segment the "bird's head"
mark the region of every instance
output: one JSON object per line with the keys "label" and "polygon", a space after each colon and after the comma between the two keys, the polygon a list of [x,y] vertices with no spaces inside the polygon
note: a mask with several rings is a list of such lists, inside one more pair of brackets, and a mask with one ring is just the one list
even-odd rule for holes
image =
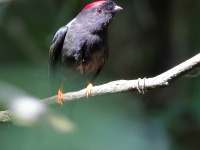
{"label": "bird's head", "polygon": [[91,29],[100,30],[107,28],[107,27],[112,20],[116,12],[117,12],[123,9],[119,6],[117,6],[115,2],[111,0],[100,0],[91,3],[85,6],[82,11],[81,11],[77,17],[77,19],[81,20],[82,23],[83,21],[86,25],[90,26]]}

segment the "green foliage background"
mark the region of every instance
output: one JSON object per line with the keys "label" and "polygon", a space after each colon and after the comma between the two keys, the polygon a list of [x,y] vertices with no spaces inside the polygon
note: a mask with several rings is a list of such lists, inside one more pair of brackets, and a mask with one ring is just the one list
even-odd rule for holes
{"label": "green foliage background", "polygon": [[[74,102],[65,103],[62,108],[56,104],[48,107],[67,116],[75,123],[77,128],[74,132],[66,134],[58,132],[48,126],[38,125],[28,128],[19,127],[9,123],[0,124],[0,150],[9,150],[13,149],[20,150],[36,150],[44,149],[75,150],[79,149],[84,150],[160,150],[198,150],[200,146],[200,83],[199,76],[192,77],[200,71],[195,69],[189,76],[184,76],[166,88],[150,91],[144,95],[130,92],[89,98]],[[200,1],[196,0],[125,0],[127,1],[117,0],[117,4],[124,8],[123,12],[117,14],[109,30],[110,39],[109,43],[110,49],[109,59],[104,69],[94,84],[96,85],[119,79],[132,79],[144,77],[151,77],[163,72],[198,53],[200,48]],[[92,1],[68,0],[0,0],[0,79],[17,86],[32,95],[41,99],[57,94],[51,92],[48,76],[48,52],[51,41],[58,28],[68,23],[85,5]],[[7,109],[1,105],[0,110]]]}

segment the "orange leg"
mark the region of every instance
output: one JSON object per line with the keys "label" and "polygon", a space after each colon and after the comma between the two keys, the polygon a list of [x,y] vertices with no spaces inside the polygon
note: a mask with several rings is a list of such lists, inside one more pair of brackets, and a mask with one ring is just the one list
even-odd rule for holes
{"label": "orange leg", "polygon": [[62,89],[63,83],[62,83],[58,91],[58,103],[61,105],[63,105],[63,90]]}
{"label": "orange leg", "polygon": [[92,91],[92,87],[93,87],[92,83],[88,81],[86,81],[88,85],[87,86],[86,93],[87,99],[90,95],[91,96]]}

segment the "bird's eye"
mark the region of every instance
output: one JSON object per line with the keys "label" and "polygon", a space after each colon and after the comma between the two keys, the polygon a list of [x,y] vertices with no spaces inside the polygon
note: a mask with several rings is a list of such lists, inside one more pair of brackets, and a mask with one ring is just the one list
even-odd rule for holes
{"label": "bird's eye", "polygon": [[96,10],[98,14],[101,14],[102,13],[102,9],[100,8],[99,8]]}

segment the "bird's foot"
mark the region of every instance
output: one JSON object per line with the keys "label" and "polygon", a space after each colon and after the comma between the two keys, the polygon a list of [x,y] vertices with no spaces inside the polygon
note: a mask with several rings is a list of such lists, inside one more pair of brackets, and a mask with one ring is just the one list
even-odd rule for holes
{"label": "bird's foot", "polygon": [[58,103],[61,105],[63,105],[63,90],[60,88],[58,91]]}
{"label": "bird's foot", "polygon": [[87,86],[86,93],[87,99],[90,95],[91,96],[92,91],[92,87],[93,87],[92,83],[88,81],[86,81],[88,85]]}

